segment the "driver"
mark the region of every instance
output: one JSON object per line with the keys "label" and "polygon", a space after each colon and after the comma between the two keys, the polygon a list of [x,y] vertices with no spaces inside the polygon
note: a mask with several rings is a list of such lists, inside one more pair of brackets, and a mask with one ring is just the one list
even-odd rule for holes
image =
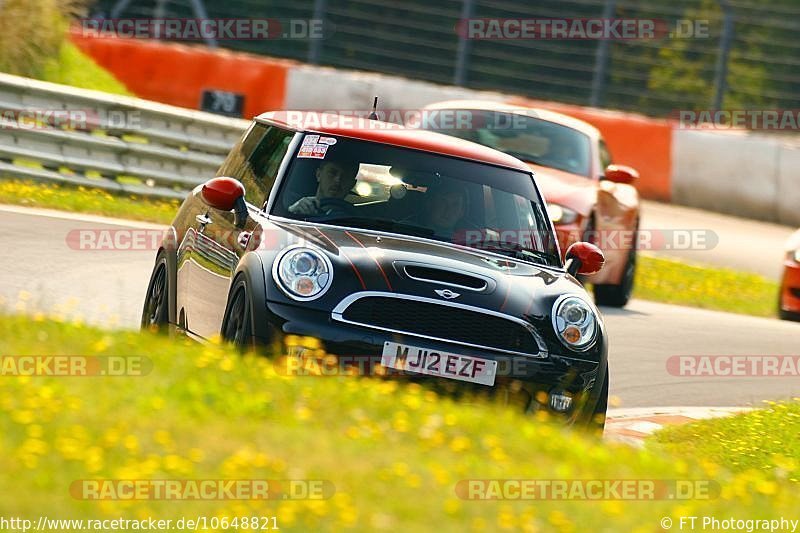
{"label": "driver", "polygon": [[582,157],[580,152],[573,139],[563,135],[558,135],[553,137],[550,147],[545,156],[551,163],[559,168],[573,172],[579,172],[582,166]]}
{"label": "driver", "polygon": [[351,205],[344,200],[356,183],[357,172],[355,168],[338,161],[324,161],[317,169],[315,174],[318,185],[315,195],[301,198],[288,207],[290,213],[302,215],[323,215],[335,212],[350,213]]}

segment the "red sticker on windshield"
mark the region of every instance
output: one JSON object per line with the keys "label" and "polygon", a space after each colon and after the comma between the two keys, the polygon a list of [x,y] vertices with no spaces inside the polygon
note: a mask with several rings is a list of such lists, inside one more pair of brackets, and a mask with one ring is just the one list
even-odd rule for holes
{"label": "red sticker on windshield", "polygon": [[324,144],[315,144],[313,145],[301,146],[297,156],[299,158],[311,158],[324,159],[326,153],[329,146]]}

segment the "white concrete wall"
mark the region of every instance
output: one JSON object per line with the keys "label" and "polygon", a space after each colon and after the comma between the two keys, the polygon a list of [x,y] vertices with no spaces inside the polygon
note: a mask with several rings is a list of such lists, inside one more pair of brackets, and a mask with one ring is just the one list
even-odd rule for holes
{"label": "white concrete wall", "polygon": [[362,110],[371,108],[374,96],[379,96],[379,108],[397,110],[414,110],[435,102],[452,99],[474,99],[501,100],[509,96],[498,93],[485,92],[374,73],[340,70],[331,68],[303,65],[291,68],[288,73],[285,108],[301,110]]}
{"label": "white concrete wall", "polygon": [[754,133],[675,129],[673,135],[672,158],[672,199],[674,203],[757,219],[795,225],[800,225],[800,147],[781,137]]}
{"label": "white concrete wall", "polygon": [[800,227],[800,144],[782,146],[778,166],[778,177],[777,181],[778,197],[778,220]]}

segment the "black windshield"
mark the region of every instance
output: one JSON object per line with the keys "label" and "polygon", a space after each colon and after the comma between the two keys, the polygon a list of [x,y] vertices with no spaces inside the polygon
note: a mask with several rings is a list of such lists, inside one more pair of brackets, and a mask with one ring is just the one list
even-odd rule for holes
{"label": "black windshield", "polygon": [[434,239],[479,248],[533,262],[560,266],[560,259],[537,191],[530,173],[426,152],[340,137],[307,134],[282,182],[272,213],[285,217]]}

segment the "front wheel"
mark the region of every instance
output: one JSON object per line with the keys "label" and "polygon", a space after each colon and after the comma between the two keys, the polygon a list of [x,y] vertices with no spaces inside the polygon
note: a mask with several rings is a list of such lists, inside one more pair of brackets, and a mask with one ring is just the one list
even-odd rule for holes
{"label": "front wheel", "polygon": [[168,331],[169,325],[169,271],[165,252],[162,249],[157,256],[156,261],[148,286],[143,309],[141,321],[141,329],[145,331],[164,333]]}
{"label": "front wheel", "polygon": [[609,372],[607,367],[605,374],[604,381],[597,404],[593,412],[589,425],[590,428],[602,436],[605,426],[607,412],[609,389]]}
{"label": "front wheel", "polygon": [[231,288],[223,321],[221,334],[224,341],[231,343],[239,350],[243,352],[254,346],[252,323],[252,307],[250,301],[249,289],[244,277],[240,277]]}
{"label": "front wheel", "polygon": [[779,307],[778,311],[779,317],[782,320],[789,321],[793,321],[800,322],[800,313],[793,312],[784,310]]}
{"label": "front wheel", "polygon": [[604,284],[593,285],[593,291],[597,305],[615,307],[624,307],[629,301],[633,290],[636,268],[636,249],[630,251],[621,282],[618,285]]}

